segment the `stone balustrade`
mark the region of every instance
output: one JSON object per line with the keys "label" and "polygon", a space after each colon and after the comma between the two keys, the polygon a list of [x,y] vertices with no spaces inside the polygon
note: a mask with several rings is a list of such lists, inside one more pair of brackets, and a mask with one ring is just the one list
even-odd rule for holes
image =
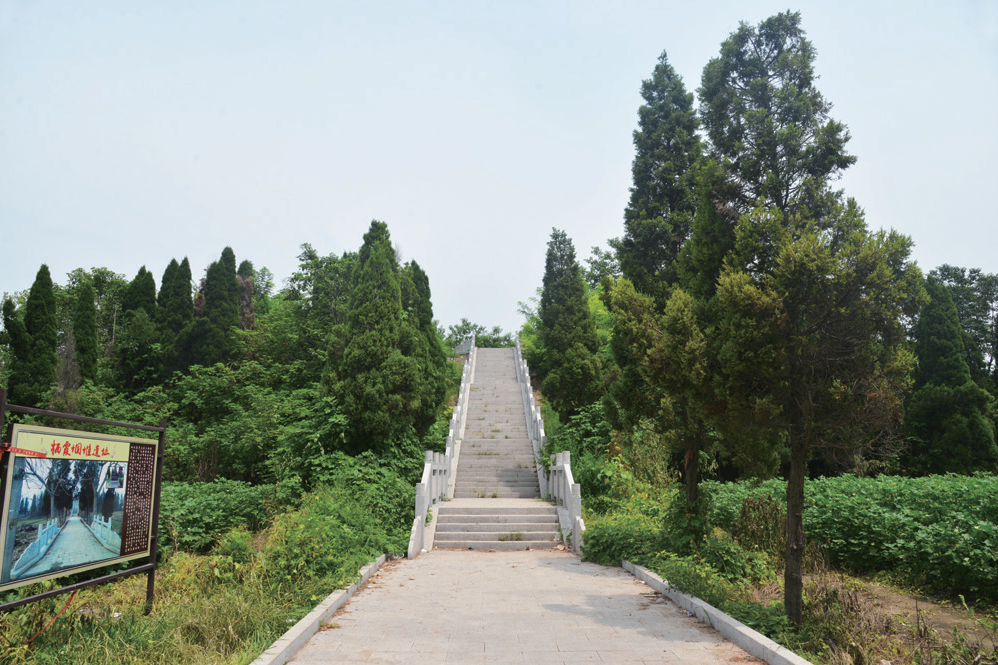
{"label": "stone balustrade", "polygon": [[524,405],[528,434],[533,444],[541,496],[546,496],[550,494],[548,490],[548,480],[541,463],[541,450],[547,441],[544,429],[544,425],[540,409],[536,404],[530,382],[530,376],[526,361],[522,354],[521,342],[517,338],[515,348],[515,359],[517,379],[520,385]]}
{"label": "stone balustrade", "polygon": [[39,527],[36,539],[24,551],[14,565],[11,574],[12,580],[22,575],[46,554],[61,530],[56,519],[52,519]]}
{"label": "stone balustrade", "polygon": [[581,553],[582,542],[582,533],[586,529],[582,518],[581,495],[580,485],[574,481],[571,469],[570,451],[564,451],[551,456],[550,475],[549,482],[551,499],[559,508],[559,515],[562,525],[562,529],[564,536],[570,534],[570,546],[574,552]]}
{"label": "stone balustrade", "polygon": [[102,516],[97,516],[88,527],[93,535],[99,540],[104,547],[115,553],[120,552],[121,546],[121,540],[119,534],[115,533],[112,528],[110,519],[105,520]]}
{"label": "stone balustrade", "polygon": [[454,476],[459,446],[464,434],[467,418],[467,410],[474,373],[477,352],[474,333],[467,343],[467,352],[468,358],[464,365],[457,402],[453,409],[444,453],[425,451],[424,467],[420,482],[416,484],[415,514],[406,556],[411,559],[417,557],[427,546],[427,517],[431,508],[441,500],[453,498],[454,489],[452,480]]}

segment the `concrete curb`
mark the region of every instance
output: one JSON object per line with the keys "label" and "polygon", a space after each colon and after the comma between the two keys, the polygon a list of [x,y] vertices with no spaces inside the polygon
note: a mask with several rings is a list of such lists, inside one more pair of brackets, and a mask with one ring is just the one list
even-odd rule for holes
{"label": "concrete curb", "polygon": [[254,661],[250,665],[284,665],[318,632],[322,624],[354,594],[360,586],[370,579],[387,558],[383,555],[360,570],[361,578],[347,588],[335,591],[325,599],[311,612],[298,622]]}
{"label": "concrete curb", "polygon": [[748,627],[698,598],[690,596],[670,587],[668,583],[659,576],[643,567],[627,561],[622,561],[623,568],[655,590],[661,593],[685,610],[694,614],[702,621],[716,629],[726,638],[751,655],[765,661],[770,665],[811,665],[811,663],[789,650]]}

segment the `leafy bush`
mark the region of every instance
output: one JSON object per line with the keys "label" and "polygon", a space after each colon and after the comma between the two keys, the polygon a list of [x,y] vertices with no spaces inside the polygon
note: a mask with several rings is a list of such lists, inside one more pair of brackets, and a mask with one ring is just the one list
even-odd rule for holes
{"label": "leafy bush", "polygon": [[212,483],[185,483],[163,482],[159,527],[161,548],[172,543],[179,549],[201,552],[207,550],[224,534],[234,528],[244,526],[252,531],[259,530],[268,517],[264,499],[273,486],[252,486],[248,483],[230,480],[218,480]]}
{"label": "leafy bush", "polygon": [[255,553],[255,549],[253,543],[253,535],[249,532],[241,528],[236,528],[223,535],[216,546],[214,551],[220,555],[229,557],[233,562],[241,564],[249,563],[252,559]]}
{"label": "leafy bush", "polygon": [[777,478],[761,482],[753,480],[734,483],[730,483],[715,481],[702,481],[700,488],[701,493],[710,497],[710,520],[711,524],[727,531],[731,531],[741,512],[744,499],[749,496],[760,498],[768,496],[778,497],[785,506],[786,482]]}
{"label": "leafy bush", "polygon": [[317,477],[322,485],[339,489],[353,501],[362,505],[368,514],[368,519],[378,523],[392,538],[394,544],[384,552],[401,552],[406,550],[413,517],[415,494],[414,484],[384,463],[370,451],[353,457],[340,453],[329,456],[323,471]]}
{"label": "leafy bush", "polygon": [[703,561],[717,571],[722,577],[731,582],[746,580],[758,584],[775,580],[776,572],[770,565],[766,556],[760,553],[748,551],[724,535],[713,535],[706,538],[701,549],[701,554]]}
{"label": "leafy bush", "polygon": [[790,625],[782,603],[775,601],[767,606],[754,602],[729,602],[725,608],[726,613],[747,626],[773,640],[782,643],[786,642],[786,636],[790,631]]}
{"label": "leafy bush", "polygon": [[283,589],[320,580],[328,588],[335,588],[349,582],[363,565],[385,552],[401,550],[399,539],[388,533],[380,523],[371,516],[370,508],[342,488],[328,487],[319,490],[308,497],[299,511],[280,515],[275,520],[263,552],[268,577],[275,587]]}
{"label": "leafy bush", "polygon": [[623,512],[593,517],[587,522],[584,540],[583,559],[601,564],[619,566],[623,560],[638,562],[645,560],[650,553],[660,550],[662,546],[663,532],[661,521],[640,513]]}
{"label": "leafy bush", "polygon": [[694,557],[680,556],[670,552],[661,552],[647,559],[646,565],[679,591],[698,598],[719,609],[724,609],[729,602],[740,598],[740,588],[727,579],[711,566]]}
{"label": "leafy bush", "polygon": [[732,529],[732,534],[738,544],[749,551],[765,554],[776,568],[782,568],[785,557],[786,537],[786,512],[781,502],[769,495],[765,497],[748,496],[743,499],[741,511]]}
{"label": "leafy bush", "polygon": [[[804,524],[808,542],[820,545],[836,564],[853,571],[899,570],[913,581],[956,592],[967,592],[994,599],[998,596],[998,475],[979,473],[969,476],[949,475],[917,478],[892,477],[860,478],[849,475],[806,482]],[[764,483],[703,483],[712,500],[712,520],[724,529],[738,521],[735,538],[751,547],[776,538],[774,524],[772,537],[764,536],[758,515],[752,527],[739,514],[748,497],[758,502],[767,495],[781,498],[769,508],[785,506],[785,482],[771,480]],[[756,513],[765,509],[759,504]]]}

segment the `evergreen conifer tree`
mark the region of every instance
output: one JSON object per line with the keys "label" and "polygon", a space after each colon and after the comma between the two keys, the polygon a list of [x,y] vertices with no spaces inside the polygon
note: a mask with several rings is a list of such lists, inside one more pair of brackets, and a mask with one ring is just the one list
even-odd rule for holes
{"label": "evergreen conifer tree", "polygon": [[10,362],[8,386],[8,401],[13,404],[28,405],[23,399],[21,392],[22,388],[28,381],[27,364],[31,346],[27,331],[14,303],[10,298],[5,298],[3,305],[4,335],[10,350]]}
{"label": "evergreen conifer tree", "polygon": [[374,220],[365,236],[354,272],[355,279],[345,323],[336,327],[330,337],[328,369],[323,378],[324,389],[341,403],[350,423],[352,448],[358,452],[383,445],[415,425],[421,401],[413,398],[420,393],[421,373],[418,360],[403,354],[403,315],[398,265],[386,223]]}
{"label": "evergreen conifer tree", "polygon": [[664,300],[666,286],[675,281],[675,260],[689,231],[694,209],[691,174],[702,150],[697,134],[699,123],[693,104],[693,94],[687,92],[682,79],[668,62],[667,54],[663,51],[650,79],[642,81],[641,94],[645,102],[639,109],[639,129],[634,132],[633,138],[636,152],[632,167],[631,197],[625,212],[625,233],[617,250],[621,271],[639,290]]}
{"label": "evergreen conifer tree", "polygon": [[545,397],[562,418],[568,418],[577,413],[580,408],[592,403],[602,395],[600,360],[598,356],[599,344],[594,321],[590,313],[583,278],[575,256],[574,246],[563,230],[553,229],[547,250],[539,314],[541,342],[545,350],[544,362],[540,369],[542,376],[542,389]]}
{"label": "evergreen conifer tree", "polygon": [[404,314],[403,321],[403,353],[419,360],[422,375],[419,398],[420,405],[414,426],[419,434],[425,433],[435,420],[438,407],[443,399],[445,391],[445,367],[446,359],[433,318],[428,277],[415,260],[406,263],[400,274],[401,295]]}
{"label": "evergreen conifer tree", "polygon": [[81,284],[77,296],[77,300],[73,320],[73,334],[76,350],[76,360],[78,364],[81,380],[95,381],[97,377],[97,365],[98,357],[96,297],[92,282],[88,279],[84,279]]}
{"label": "evergreen conifer tree", "polygon": [[11,377],[10,402],[32,407],[39,406],[45,394],[54,384],[57,361],[56,349],[58,336],[55,293],[48,266],[43,264],[37,274],[26,301],[23,328],[17,321],[17,316],[12,303],[9,307],[4,304],[4,317],[15,355],[15,363]]}
{"label": "evergreen conifer tree", "polygon": [[156,290],[155,281],[152,273],[147,271],[145,266],[142,266],[135,277],[129,284],[124,295],[122,306],[122,313],[143,309],[149,317],[157,317],[156,300]]}
{"label": "evergreen conifer tree", "polygon": [[994,423],[988,416],[992,408],[993,398],[973,381],[966,359],[964,334],[954,304],[946,287],[936,277],[929,277],[925,284],[930,300],[923,308],[914,330],[916,355],[918,363],[915,375],[916,387],[907,409],[907,426],[911,451],[907,467],[917,473],[968,472],[975,469],[990,468],[998,461],[998,447],[995,442]]}

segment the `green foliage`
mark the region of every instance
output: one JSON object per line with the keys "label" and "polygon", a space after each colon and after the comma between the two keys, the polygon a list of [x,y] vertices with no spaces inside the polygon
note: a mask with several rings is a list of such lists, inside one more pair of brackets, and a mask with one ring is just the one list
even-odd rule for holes
{"label": "green foliage", "polygon": [[335,588],[350,581],[361,566],[384,552],[404,550],[405,546],[399,534],[391,532],[371,518],[369,508],[352,493],[338,487],[322,488],[307,498],[298,511],[280,515],[276,518],[263,554],[266,559],[268,577],[276,588],[283,589],[316,580]]}
{"label": "green foliage", "polygon": [[791,631],[790,625],[782,604],[776,602],[765,606],[759,603],[751,602],[728,602],[725,606],[725,612],[752,629],[779,643],[786,643],[787,636]]}
{"label": "green foliage", "polygon": [[756,585],[776,581],[776,569],[771,565],[767,556],[758,552],[749,551],[723,533],[710,536],[704,540],[700,554],[703,561],[729,582],[747,581]]}
{"label": "green foliage", "polygon": [[700,116],[714,155],[736,185],[736,198],[732,201],[742,213],[764,198],[785,213],[824,216],[829,202],[828,184],[857,160],[844,151],[850,136],[845,126],[829,117],[830,105],[815,86],[814,62],[817,52],[802,30],[800,13],[785,12],[765,19],[757,27],[744,23],[722,43],[719,55],[704,67],[699,92],[701,101]]}
{"label": "green foliage", "polygon": [[76,358],[82,380],[96,381],[97,375],[97,366],[98,356],[96,296],[91,280],[86,280],[81,283],[77,297],[76,307],[73,318],[73,337],[75,344]]}
{"label": "green foliage", "polygon": [[993,370],[998,340],[995,336],[995,315],[998,310],[998,275],[983,273],[979,268],[969,269],[944,264],[930,272],[930,276],[938,280],[947,290],[954,303],[965,338],[966,357],[973,378],[980,383],[988,382],[985,376]]}
{"label": "green foliage", "polygon": [[156,318],[158,314],[157,308],[155,280],[151,272],[147,271],[145,266],[142,266],[125,291],[122,300],[122,313],[143,309],[150,318]]}
{"label": "green foliage", "polygon": [[737,519],[731,529],[733,536],[740,546],[751,552],[764,554],[777,568],[781,568],[784,562],[786,541],[786,512],[784,506],[771,495],[764,496],[746,496],[742,501],[741,509]]}
{"label": "green foliage", "polygon": [[937,279],[930,277],[925,284],[930,299],[923,308],[915,327],[915,352],[917,356],[916,389],[908,405],[907,421],[911,454],[905,466],[917,473],[962,472],[991,468],[998,462],[998,450],[991,413],[994,407],[994,399],[973,381],[967,361],[963,334],[956,310],[948,291]]}
{"label": "green foliage", "polygon": [[55,294],[48,266],[41,265],[24,306],[23,328],[14,319],[13,307],[4,306],[5,327],[9,331],[14,352],[14,363],[11,376],[9,402],[26,406],[40,406],[43,397],[54,383],[57,360],[56,350],[58,337]]}
{"label": "green foliage", "polygon": [[189,262],[186,256],[181,263],[177,263],[176,259],[172,259],[163,274],[160,291],[157,299],[161,330],[172,339],[176,335],[190,322],[193,317],[192,276]]}
{"label": "green foliage", "polygon": [[681,556],[665,551],[647,557],[645,565],[679,591],[703,600],[722,611],[730,601],[738,597],[738,587],[710,565],[692,556]]}
{"label": "green foliage", "polygon": [[253,542],[254,534],[242,527],[236,527],[220,537],[213,551],[222,556],[231,558],[234,563],[243,564],[250,563],[255,553],[255,548]]}
{"label": "green foliage", "polygon": [[693,93],[687,93],[682,80],[669,63],[664,50],[650,78],[642,82],[641,93],[644,103],[639,109],[639,129],[634,132],[635,157],[632,166],[632,184],[630,200],[625,212],[625,231],[617,251],[622,273],[643,293],[653,294],[662,299],[669,285],[676,280],[675,260],[685,239],[688,235],[694,207],[690,174],[702,151],[697,132],[699,123],[693,107]]}
{"label": "green foliage", "polygon": [[661,550],[663,543],[663,532],[661,520],[647,514],[623,512],[616,512],[610,514],[591,517],[586,521],[586,529],[584,537],[583,559],[604,565],[620,566],[623,560],[641,562],[651,553]]}
{"label": "green foliage", "polygon": [[268,517],[265,507],[265,499],[271,488],[267,486],[252,486],[244,482],[220,479],[212,483],[186,483],[164,482],[162,491],[159,529],[161,548],[169,545],[177,549],[204,552],[211,548],[225,534],[235,528],[245,527],[253,531],[260,529]]}
{"label": "green foliage", "polygon": [[420,343],[418,312],[403,312],[399,270],[386,223],[373,221],[360,250],[346,323],[337,327],[330,336],[327,372],[323,377],[323,388],[342,405],[350,423],[352,450],[359,452],[404,433],[410,427],[428,428],[433,419],[426,416],[430,406],[427,399],[420,397],[435,380],[428,370],[426,345]]}
{"label": "green foliage", "polygon": [[490,329],[485,326],[471,322],[466,318],[462,318],[458,324],[449,326],[445,341],[451,348],[455,348],[472,335],[476,335],[476,347],[483,348],[507,348],[515,345],[514,333],[504,333],[500,326],[494,326]]}
{"label": "green foliage", "polygon": [[548,244],[539,313],[541,342],[544,348],[543,364],[535,369],[542,378],[542,390],[553,408],[565,417],[570,417],[582,407],[595,401],[602,393],[602,375],[598,340],[594,323],[587,302],[584,284],[571,241],[564,232],[554,229]]}
{"label": "green foliage", "polygon": [[123,324],[119,332],[116,348],[118,357],[117,374],[121,386],[130,392],[137,392],[157,384],[160,380],[163,360],[163,349],[160,341],[160,334],[152,318],[143,307],[125,313]]}
{"label": "green foliage", "polygon": [[[853,571],[893,570],[906,577],[911,583],[994,598],[998,595],[998,570],[998,476],[980,473],[970,476],[951,475],[910,478],[884,476],[876,479],[849,476],[808,481],[803,519],[807,540],[821,546],[835,564]],[[745,547],[766,552],[765,540],[745,530],[746,520],[738,514],[751,501],[784,494],[785,481],[774,480],[759,484],[706,482],[703,487],[712,499],[712,521],[722,529],[734,529],[735,538]],[[776,535],[776,523],[765,527]]]}

